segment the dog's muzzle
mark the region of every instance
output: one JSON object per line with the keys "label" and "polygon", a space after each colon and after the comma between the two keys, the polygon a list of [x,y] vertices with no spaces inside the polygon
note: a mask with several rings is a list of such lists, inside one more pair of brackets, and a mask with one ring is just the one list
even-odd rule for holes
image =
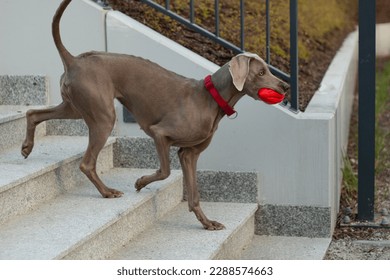
{"label": "dog's muzzle", "polygon": [[284,97],[285,97],[284,94],[279,93],[276,91],[269,88],[262,88],[258,91],[258,95],[261,100],[266,103],[269,104],[274,105],[272,104],[277,104],[283,101]]}

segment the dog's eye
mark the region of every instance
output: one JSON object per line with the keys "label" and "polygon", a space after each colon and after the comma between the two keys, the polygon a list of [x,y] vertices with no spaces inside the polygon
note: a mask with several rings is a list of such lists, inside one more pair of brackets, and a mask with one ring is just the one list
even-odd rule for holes
{"label": "dog's eye", "polygon": [[263,76],[265,73],[265,71],[264,70],[260,70],[259,75],[259,76]]}

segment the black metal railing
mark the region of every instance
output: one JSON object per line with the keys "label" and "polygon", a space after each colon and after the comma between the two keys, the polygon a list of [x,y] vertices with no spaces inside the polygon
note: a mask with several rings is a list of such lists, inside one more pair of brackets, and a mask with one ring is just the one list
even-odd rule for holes
{"label": "black metal railing", "polygon": [[[240,0],[240,44],[238,46],[233,43],[228,41],[220,36],[220,17],[219,0],[214,0],[214,15],[215,21],[214,32],[209,31],[195,23],[195,13],[194,0],[190,0],[189,5],[189,17],[185,18],[171,10],[171,5],[170,0],[165,0],[164,5],[161,5],[151,0],[139,0],[142,2],[152,7],[158,11],[168,16],[189,28],[195,31],[221,45],[237,53],[241,53],[245,51],[245,4],[244,0]],[[266,55],[265,59],[269,66],[272,73],[290,84],[291,97],[290,106],[291,111],[299,112],[298,72],[298,23],[297,19],[298,15],[298,5],[297,0],[290,0],[290,75],[273,66],[272,65],[270,59],[271,48],[270,11],[270,1],[266,0],[266,16],[265,20],[266,24]]]}
{"label": "black metal railing", "polygon": [[359,221],[374,221],[375,187],[375,107],[376,93],[375,89],[376,79],[376,63],[375,59],[376,41],[375,29],[376,21],[376,1],[368,0],[359,0],[359,63],[358,86],[359,90],[358,123],[358,217]]}

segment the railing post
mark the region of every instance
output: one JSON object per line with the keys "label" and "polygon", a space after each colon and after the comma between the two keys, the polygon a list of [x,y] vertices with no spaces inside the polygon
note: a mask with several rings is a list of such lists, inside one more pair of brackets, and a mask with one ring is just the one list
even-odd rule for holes
{"label": "railing post", "polygon": [[219,20],[219,0],[215,0],[215,9],[214,7],[215,11],[215,33],[216,37],[220,37],[219,26],[220,21]]}
{"label": "railing post", "polygon": [[375,166],[375,76],[376,68],[375,70],[376,56],[375,50],[376,36],[375,34],[376,30],[376,0],[359,0],[359,91],[358,152],[358,219],[362,221],[367,220],[371,222],[374,218]]}
{"label": "railing post", "polygon": [[266,61],[269,65],[270,63],[270,31],[271,33],[270,26],[270,0],[266,0]]}
{"label": "railing post", "polygon": [[299,102],[298,79],[298,0],[290,0],[290,69],[290,73],[291,79],[290,78],[291,101],[291,108],[294,112],[299,110]]}
{"label": "railing post", "polygon": [[245,7],[244,0],[240,0],[240,26],[241,40],[240,47],[243,52],[245,48],[245,29],[244,31],[245,23]]}
{"label": "railing post", "polygon": [[190,0],[190,22],[193,23],[194,23],[195,14],[194,9],[194,0]]}

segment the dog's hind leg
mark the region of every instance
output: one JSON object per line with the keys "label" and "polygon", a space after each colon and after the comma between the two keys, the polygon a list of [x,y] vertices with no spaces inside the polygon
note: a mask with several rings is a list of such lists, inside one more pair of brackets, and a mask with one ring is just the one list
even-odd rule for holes
{"label": "dog's hind leg", "polygon": [[224,225],[216,221],[209,220],[203,212],[200,206],[199,195],[197,183],[196,170],[197,161],[201,152],[207,147],[211,139],[199,146],[187,148],[180,148],[178,153],[183,172],[184,179],[184,183],[187,189],[187,193],[188,199],[189,210],[195,214],[197,218],[202,224],[205,229],[210,230],[220,230],[225,228]]}
{"label": "dog's hind leg", "polygon": [[135,186],[136,190],[139,191],[147,185],[155,181],[162,180],[166,179],[170,174],[170,169],[169,152],[171,144],[169,142],[167,137],[163,135],[158,126],[152,126],[149,130],[153,133],[153,137],[158,155],[160,163],[160,168],[154,173],[150,175],[144,176],[140,178],[136,181]]}
{"label": "dog's hind leg", "polygon": [[100,110],[96,107],[96,111],[90,115],[83,116],[89,129],[89,142],[88,147],[83,157],[80,167],[81,170],[95,186],[100,193],[105,198],[113,198],[123,196],[122,192],[108,187],[103,183],[97,174],[96,167],[98,156],[100,152],[103,148],[107,140],[110,135],[115,123],[115,110],[107,107],[106,110]]}
{"label": "dog's hind leg", "polygon": [[33,148],[34,144],[34,138],[36,126],[44,121],[52,119],[81,119],[81,115],[76,111],[72,108],[71,104],[67,102],[63,102],[57,106],[51,108],[35,110],[30,110],[26,112],[27,124],[26,137],[22,145],[21,152],[24,157],[27,158],[31,152]]}

